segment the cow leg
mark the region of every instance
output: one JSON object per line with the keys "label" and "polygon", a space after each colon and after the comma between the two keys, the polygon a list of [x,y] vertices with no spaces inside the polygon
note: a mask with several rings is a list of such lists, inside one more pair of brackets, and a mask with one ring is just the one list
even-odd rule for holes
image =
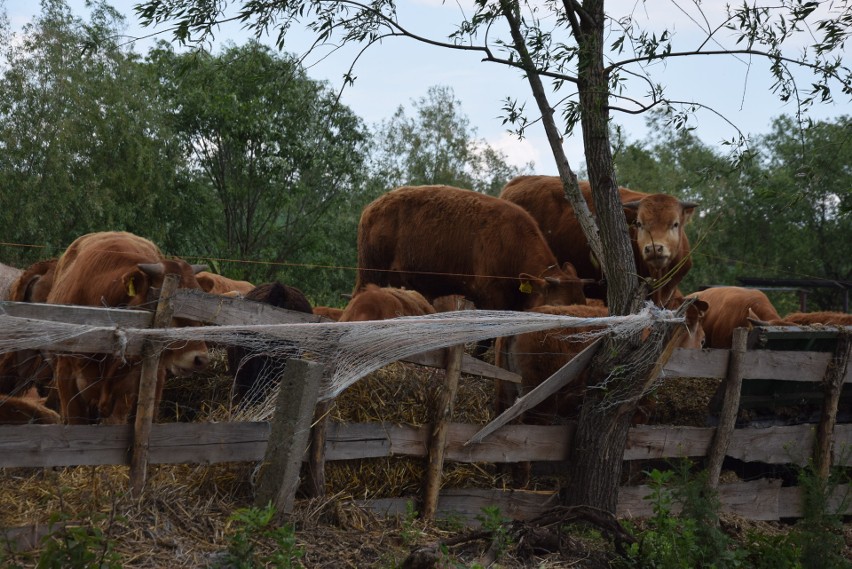
{"label": "cow leg", "polygon": [[60,414],[63,422],[67,424],[90,424],[88,407],[83,395],[78,388],[78,379],[74,369],[74,362],[69,361],[68,357],[57,357],[55,361],[55,383],[59,398]]}

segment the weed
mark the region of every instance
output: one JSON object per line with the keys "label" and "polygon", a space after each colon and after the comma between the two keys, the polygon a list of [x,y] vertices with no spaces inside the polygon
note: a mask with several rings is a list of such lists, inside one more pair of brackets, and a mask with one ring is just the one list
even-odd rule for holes
{"label": "weed", "polygon": [[491,544],[491,548],[494,552],[497,560],[505,553],[513,541],[506,525],[512,521],[502,516],[502,514],[498,506],[488,506],[482,508],[482,513],[475,518],[480,522],[482,529],[490,532],[492,540]]}
{"label": "weed", "polygon": [[[44,548],[39,557],[36,569],[120,569],[122,565],[118,553],[114,551],[112,542],[107,534],[94,524],[87,526],[71,523],[69,515],[60,512],[50,517],[51,533],[43,538]],[[96,515],[92,521],[100,521],[104,516]],[[114,520],[110,519],[110,528]]]}
{"label": "weed", "polygon": [[[253,569],[261,567],[272,567],[282,569],[290,569],[301,566],[298,560],[304,555],[304,550],[296,545],[295,530],[291,524],[277,525],[275,521],[276,511],[270,503],[264,508],[245,508],[237,510],[228,519],[234,523],[233,535],[231,536],[227,553],[224,557],[221,566],[231,569]],[[258,552],[262,543],[272,541],[272,553],[264,556]]]}

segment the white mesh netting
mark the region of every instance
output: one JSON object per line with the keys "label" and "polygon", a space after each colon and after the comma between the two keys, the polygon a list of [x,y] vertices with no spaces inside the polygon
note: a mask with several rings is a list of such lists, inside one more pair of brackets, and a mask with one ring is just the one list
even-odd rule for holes
{"label": "white mesh netting", "polygon": [[[254,356],[268,356],[264,377],[277,377],[288,358],[297,357],[321,363],[325,370],[320,392],[322,400],[333,399],[349,386],[370,373],[392,362],[432,350],[498,337],[558,328],[593,326],[601,328],[584,331],[582,337],[586,339],[611,334],[615,336],[635,335],[658,321],[680,323],[685,320],[670,310],[663,310],[649,304],[636,315],[584,318],[525,312],[471,310],[366,322],[294,323],[271,325],[235,326],[213,326],[155,329],[101,327],[17,318],[0,313],[0,353],[26,349],[41,349],[54,342],[79,339],[90,333],[114,334],[116,341],[116,355],[121,356],[121,346],[130,341],[149,338],[169,342],[199,340],[224,346],[242,346]],[[273,387],[251,410],[235,410],[235,419],[269,420],[274,412],[276,381],[259,381],[260,385]]]}

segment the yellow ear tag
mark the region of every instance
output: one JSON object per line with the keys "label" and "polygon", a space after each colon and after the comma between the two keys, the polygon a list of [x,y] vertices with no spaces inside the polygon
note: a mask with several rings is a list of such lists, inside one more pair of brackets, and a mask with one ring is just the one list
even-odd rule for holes
{"label": "yellow ear tag", "polygon": [[127,285],[127,292],[128,296],[133,297],[137,296],[136,295],[136,291],[133,277],[131,277],[128,282]]}
{"label": "yellow ear tag", "polygon": [[525,294],[531,294],[533,290],[533,288],[530,282],[528,281],[522,281],[522,282],[519,288],[520,291]]}

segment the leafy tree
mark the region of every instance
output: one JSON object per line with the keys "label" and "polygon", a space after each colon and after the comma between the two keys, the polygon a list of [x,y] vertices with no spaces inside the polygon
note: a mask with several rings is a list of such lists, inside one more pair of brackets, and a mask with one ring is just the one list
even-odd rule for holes
{"label": "leafy tree", "polygon": [[[148,56],[161,80],[164,96],[174,110],[174,129],[179,134],[185,158],[191,165],[194,175],[207,189],[209,200],[217,214],[201,232],[208,239],[201,252],[212,257],[264,262],[242,265],[242,277],[262,281],[277,277],[300,282],[308,275],[294,277],[287,265],[302,264],[307,260],[342,260],[332,245],[341,236],[327,234],[341,220],[333,213],[336,208],[348,209],[350,203],[364,188],[367,134],[358,117],[339,103],[325,84],[309,79],[295,59],[276,55],[256,41],[242,46],[228,46],[217,56],[203,51],[177,54],[164,42]],[[354,225],[345,225],[353,233],[347,238],[355,243]],[[324,275],[308,288],[328,282]],[[354,262],[354,248],[348,258]]]}
{"label": "leafy tree", "polygon": [[76,236],[95,230],[124,229],[150,238],[169,251],[181,248],[176,236],[192,225],[186,213],[195,207],[190,182],[182,175],[181,164],[163,120],[164,116],[138,56],[119,47],[112,39],[124,25],[121,15],[104,3],[94,2],[89,23],[74,17],[63,0],[43,0],[42,13],[15,38],[6,27],[2,40],[5,65],[0,84],[0,165],[1,237],[4,242],[46,246],[42,248],[10,250],[5,261],[20,265],[59,254]]}
{"label": "leafy tree", "polygon": [[524,171],[531,171],[532,163],[521,169],[507,164],[505,155],[484,141],[475,139],[476,131],[470,124],[451,88],[446,86],[432,86],[426,96],[412,103],[415,117],[409,117],[401,105],[391,118],[380,124],[374,136],[376,149],[375,177],[387,181],[387,186],[444,184],[497,195],[508,180]]}
{"label": "leafy tree", "polygon": [[[624,223],[609,135],[612,111],[642,112],[658,106],[671,109],[674,122],[685,126],[686,112],[703,104],[688,101],[683,105],[666,97],[664,88],[649,76],[651,63],[690,56],[711,57],[736,54],[766,61],[776,81],[775,90],[782,99],[795,101],[799,109],[831,98],[837,86],[845,96],[852,95],[852,73],[843,65],[842,53],[852,25],[852,9],[847,2],[831,2],[832,11],[819,10],[821,2],[747,3],[728,8],[721,21],[713,22],[696,2],[706,39],[696,47],[681,49],[670,30],[653,31],[636,24],[631,15],[619,17],[606,11],[604,0],[574,0],[544,4],[513,0],[476,1],[470,18],[462,13],[456,31],[444,40],[411,34],[405,22],[400,22],[393,0],[363,2],[315,0],[285,3],[248,1],[239,3],[237,16],[259,35],[275,29],[280,47],[293,24],[302,22],[316,34],[317,42],[353,42],[377,47],[386,37],[399,36],[454,50],[476,51],[486,62],[498,63],[523,73],[530,86],[538,116],[530,118],[522,106],[507,102],[507,118],[522,130],[537,119],[544,127],[564,189],[607,279],[609,304],[612,314],[626,314],[637,309],[645,292],[633,273],[622,268],[633,266],[632,252]],[[641,342],[638,337],[605,341],[590,369],[589,386],[579,420],[566,473],[572,481],[563,492],[567,504],[587,504],[614,513],[629,422],[661,346]],[[217,22],[227,17],[228,2],[211,3],[198,0],[147,0],[136,8],[145,24],[176,20],[175,39],[184,42],[202,40],[215,32]],[[598,217],[593,219],[577,186],[577,178],[561,146],[562,136],[576,125],[581,125],[586,163]],[[801,92],[790,71],[794,65],[812,73],[809,90]],[[555,89],[577,89],[553,105],[543,81],[550,80]],[[733,36],[735,44],[726,46],[722,31]],[[630,76],[638,79],[639,88],[631,90]],[[606,37],[607,30],[615,30],[614,39]]]}

